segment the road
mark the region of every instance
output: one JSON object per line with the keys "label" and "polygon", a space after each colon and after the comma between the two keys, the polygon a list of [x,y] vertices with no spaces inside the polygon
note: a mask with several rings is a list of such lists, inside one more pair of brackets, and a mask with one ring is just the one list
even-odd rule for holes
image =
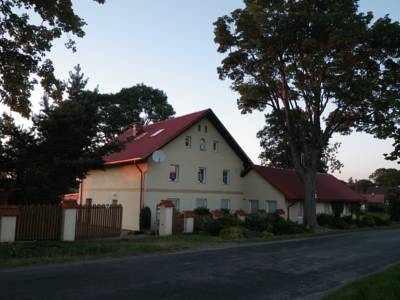
{"label": "road", "polygon": [[28,267],[0,270],[0,281],[1,299],[162,299],[320,299],[328,292],[369,273],[375,272],[395,263],[400,263],[400,229],[379,231],[361,232],[302,240],[276,242],[225,248],[120,258],[113,258],[94,261],[53,265]]}

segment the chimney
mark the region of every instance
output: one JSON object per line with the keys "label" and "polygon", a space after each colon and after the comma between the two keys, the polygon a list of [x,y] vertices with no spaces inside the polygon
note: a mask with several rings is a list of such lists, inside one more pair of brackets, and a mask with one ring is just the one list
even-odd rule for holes
{"label": "chimney", "polygon": [[135,123],[133,123],[132,128],[132,135],[133,137],[137,137],[139,135],[143,132],[143,125],[141,123],[137,122]]}

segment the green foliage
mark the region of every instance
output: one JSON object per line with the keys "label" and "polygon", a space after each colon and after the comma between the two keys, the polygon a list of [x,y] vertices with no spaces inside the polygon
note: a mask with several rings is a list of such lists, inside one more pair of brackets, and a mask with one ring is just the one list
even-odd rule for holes
{"label": "green foliage", "polygon": [[378,186],[388,188],[394,188],[400,186],[400,170],[393,168],[380,168],[376,170],[368,177],[371,179],[375,182]]}
{"label": "green foliage", "polygon": [[[0,118],[0,157],[0,175],[0,182],[8,180],[8,184],[12,187],[20,189],[19,202],[52,202],[57,201],[57,197],[79,186],[77,179],[83,179],[90,169],[100,169],[104,167],[103,156],[109,153],[120,150],[124,145],[124,141],[118,141],[115,137],[131,124],[142,120],[139,111],[147,113],[147,121],[157,121],[161,119],[171,117],[174,112],[168,103],[165,94],[159,90],[141,85],[130,88],[136,92],[135,97],[125,97],[123,101],[112,97],[104,97],[96,92],[86,90],[87,81],[78,64],[70,75],[67,88],[68,96],[64,101],[51,104],[45,94],[41,112],[33,117],[33,125],[29,130],[16,126],[11,117],[7,116]],[[105,112],[110,106],[114,106],[114,110]],[[136,112],[127,115],[126,111],[132,111]],[[129,110],[129,105],[135,108]],[[124,105],[118,105],[124,101]]]}
{"label": "green foliage", "polygon": [[375,225],[378,226],[389,226],[391,223],[389,219],[378,215],[370,215],[373,217]]}
{"label": "green foliage", "polygon": [[245,223],[245,227],[250,230],[255,231],[262,232],[268,229],[268,222],[267,215],[258,213],[254,213],[256,214],[251,214],[246,217]]}
{"label": "green foliage", "polygon": [[202,207],[198,207],[200,208],[195,208],[193,211],[194,214],[197,215],[210,215],[210,210],[208,208]]}
{"label": "green foliage", "polygon": [[233,227],[237,227],[243,225],[241,221],[233,216],[225,216],[220,218],[214,219],[210,217],[204,219],[203,223],[200,229],[204,232],[214,236],[219,234],[220,231],[225,228]]}
{"label": "green foliage", "polygon": [[228,227],[220,230],[219,235],[221,237],[227,239],[240,239],[244,238],[244,231],[243,227]]}
{"label": "green foliage", "polygon": [[[80,37],[84,36],[83,28],[86,24],[82,18],[75,14],[71,1],[33,1],[5,0],[0,2],[0,30],[2,38],[0,50],[0,59],[1,63],[0,70],[0,103],[8,106],[13,110],[28,118],[30,111],[30,100],[31,92],[39,79],[44,91],[51,97],[58,100],[62,99],[63,83],[54,76],[54,69],[52,61],[46,56],[51,49],[53,41],[59,38],[64,34]],[[65,42],[66,47],[75,51],[75,42],[71,38]],[[95,0],[99,3],[104,3],[104,0]],[[31,20],[33,15],[39,19]]]}
{"label": "green foliage", "polygon": [[335,218],[340,218],[341,214],[343,213],[344,207],[344,203],[342,202],[331,202],[332,209],[334,214]]}
{"label": "green foliage", "polygon": [[389,189],[387,192],[387,199],[389,203],[389,210],[388,208],[389,214],[390,216],[393,221],[400,221],[400,189]]}
{"label": "green foliage", "polygon": [[307,232],[307,228],[304,225],[294,222],[280,218],[273,223],[273,232],[275,235],[290,234],[298,234]]}
{"label": "green foliage", "polygon": [[[218,45],[218,52],[225,55],[218,70],[220,78],[232,81],[232,89],[239,94],[238,107],[244,114],[255,110],[279,113],[284,108],[285,114],[278,119],[279,127],[289,144],[294,167],[305,184],[306,202],[315,202],[315,182],[306,178],[315,176],[323,150],[334,133],[348,134],[354,129],[372,131],[374,121],[378,129],[383,123],[390,134],[400,114],[390,115],[393,111],[399,112],[400,89],[398,84],[400,75],[399,50],[400,23],[392,22],[389,17],[374,19],[372,13],[364,14],[358,11],[358,1],[322,1],[318,0],[280,1],[247,0],[243,7],[217,19],[215,23],[215,41]],[[305,222],[310,226],[316,226],[316,212],[313,205],[307,205]],[[295,113],[299,109],[304,111],[305,118],[304,122],[296,122]]]}
{"label": "green foliage", "polygon": [[140,211],[140,230],[149,230],[151,226],[151,211],[149,207],[143,207]]}
{"label": "green foliage", "polygon": [[362,216],[359,222],[360,226],[371,227],[375,227],[376,225],[374,217],[370,215],[365,215],[363,216]]}
{"label": "green foliage", "polygon": [[329,214],[325,214],[321,213],[323,214],[318,214],[317,217],[318,224],[321,226],[328,227],[332,226],[333,223],[335,218],[333,215]]}

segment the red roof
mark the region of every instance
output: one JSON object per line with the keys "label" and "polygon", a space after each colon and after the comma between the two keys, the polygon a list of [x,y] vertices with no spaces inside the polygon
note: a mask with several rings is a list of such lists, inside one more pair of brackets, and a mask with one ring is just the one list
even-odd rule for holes
{"label": "red roof", "polygon": [[[113,153],[104,157],[106,164],[114,164],[132,161],[141,161],[147,159],[155,151],[161,148],[173,140],[196,123],[207,117],[217,129],[222,134],[233,149],[243,161],[246,166],[250,166],[252,162],[223,125],[216,116],[211,109],[207,109],[201,111],[151,124],[143,127],[142,133],[127,143],[122,151]],[[119,138],[125,141],[132,136],[132,129],[127,129]]]}
{"label": "red roof", "polygon": [[[291,201],[304,200],[304,189],[303,184],[295,171],[290,169],[283,169],[267,167],[255,165],[254,168],[257,173],[284,195],[287,200]],[[352,202],[365,201],[363,197],[349,188],[348,186],[333,176],[328,174],[318,173],[316,181],[317,199],[319,201],[337,201]]]}
{"label": "red roof", "polygon": [[368,203],[373,203],[384,204],[385,196],[384,194],[362,194],[362,196],[366,199]]}

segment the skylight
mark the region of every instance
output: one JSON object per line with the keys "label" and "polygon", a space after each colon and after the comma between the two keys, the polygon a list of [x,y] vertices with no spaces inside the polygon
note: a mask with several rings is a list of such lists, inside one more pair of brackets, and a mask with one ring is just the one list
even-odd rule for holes
{"label": "skylight", "polygon": [[150,136],[152,137],[157,136],[159,134],[164,131],[164,127],[163,129],[160,129],[155,132]]}

